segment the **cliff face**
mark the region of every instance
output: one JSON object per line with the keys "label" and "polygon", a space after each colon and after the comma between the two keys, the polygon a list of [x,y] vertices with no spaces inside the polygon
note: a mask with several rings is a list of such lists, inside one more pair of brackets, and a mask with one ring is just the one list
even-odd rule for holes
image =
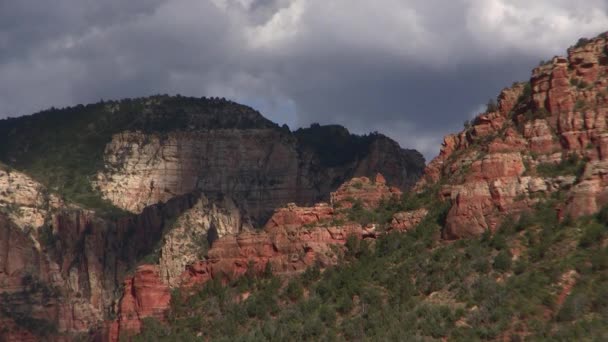
{"label": "cliff face", "polygon": [[199,189],[208,194],[227,194],[244,201],[245,209],[258,218],[262,211],[296,199],[298,195],[298,157],[293,139],[279,131],[271,129],[252,130],[214,130],[206,132],[172,132],[164,136],[149,134],[126,132],[114,136],[111,143],[107,146],[104,156],[106,167],[98,175],[97,185],[106,198],[119,207],[137,213],[147,206]]}
{"label": "cliff face", "polygon": [[90,208],[99,204],[99,195],[107,199],[115,206],[139,214],[144,208],[197,190],[214,197],[220,194],[233,198],[241,209],[261,226],[276,208],[292,201],[305,206],[327,198],[329,192],[348,179],[357,176],[372,176],[379,172],[384,173],[390,183],[402,189],[408,189],[418,180],[424,167],[424,158],[416,151],[403,149],[394,141],[380,134],[357,136],[340,126],[314,126],[292,132],[285,126],[279,127],[251,108],[221,99],[155,96],[147,98],[130,99],[52,110],[14,119],[0,120],[0,160],[28,174],[69,200]]}
{"label": "cliff face", "polygon": [[[216,279],[226,284],[247,274],[259,275],[270,270],[274,275],[285,276],[293,276],[314,265],[323,268],[337,264],[339,257],[344,250],[343,246],[351,235],[359,240],[376,238],[380,233],[374,225],[364,226],[350,220],[342,209],[347,201],[355,201],[367,208],[376,208],[381,200],[398,199],[402,192],[386,185],[384,178],[379,174],[374,181],[364,177],[353,179],[340,187],[331,197],[337,201],[332,204],[319,203],[311,207],[299,207],[292,203],[286,207],[277,209],[262,231],[246,229],[238,234],[224,236],[214,241],[205,258],[190,263],[183,268],[180,276],[174,284],[186,289]],[[109,341],[117,341],[121,336],[140,332],[142,319],[153,317],[163,321],[170,302],[167,297],[169,287],[162,282],[157,265],[143,265],[137,269],[135,275],[125,281],[125,292],[120,302],[117,320],[111,323],[109,329]]]}
{"label": "cliff face", "polygon": [[606,129],[606,115],[608,111],[607,74],[608,70],[607,39],[605,34],[584,44],[568,49],[568,57],[557,57],[535,69],[529,82],[516,84],[502,91],[498,98],[497,106],[478,116],[464,131],[446,137],[439,155],[426,168],[425,175],[418,185],[418,190],[437,183],[441,184],[441,196],[452,201],[452,207],[448,214],[444,236],[451,239],[478,235],[487,230],[495,230],[506,215],[516,215],[559,191],[565,192],[567,197],[565,204],[557,208],[560,217],[570,216],[577,217],[597,212],[601,206],[608,202],[608,185],[605,181],[608,133]]}
{"label": "cliff face", "polygon": [[104,196],[117,206],[137,214],[147,206],[196,190],[215,196],[222,194],[232,197],[243,208],[245,212],[259,222],[263,222],[275,208],[291,202],[302,204],[311,204],[326,197],[336,186],[352,176],[364,176],[386,171],[394,183],[405,189],[412,185],[423,165],[423,159],[415,153],[401,149],[396,143],[382,136],[370,137],[360,151],[339,163],[325,164],[315,150],[284,131],[273,129],[250,129],[246,130],[213,130],[190,132],[172,132],[162,135],[137,132],[126,132],[115,135],[106,148],[104,156],[105,166],[98,174],[96,184]]}
{"label": "cliff face", "polygon": [[[3,187],[0,191],[0,308],[0,339],[12,341],[50,339],[62,336],[69,340],[101,328],[103,321],[117,312],[117,306],[124,280],[140,259],[159,260],[155,275],[164,288],[183,272],[185,264],[199,259],[207,251],[207,233],[210,229],[216,238],[239,231],[248,225],[234,204],[227,198],[210,200],[199,192],[177,197],[164,204],[147,207],[140,214],[114,219],[99,217],[95,212],[64,203],[44,186],[18,171],[3,169],[0,180]],[[140,284],[151,277],[147,276],[124,288],[137,292]],[[143,296],[138,303],[147,311],[146,300],[151,297]]]}

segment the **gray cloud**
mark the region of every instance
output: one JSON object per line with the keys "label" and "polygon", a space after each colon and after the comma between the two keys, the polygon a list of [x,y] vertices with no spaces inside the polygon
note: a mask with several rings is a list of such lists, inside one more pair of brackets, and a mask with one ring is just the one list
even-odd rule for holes
{"label": "gray cloud", "polygon": [[404,146],[420,149],[428,158],[434,155],[444,134],[456,130],[483,104],[511,82],[528,78],[530,70],[538,61],[561,53],[581,36],[592,36],[608,29],[608,4],[603,0],[570,1],[558,0],[412,0],[361,1],[357,0],[135,0],[128,1],[60,0],[50,2],[0,0],[0,117],[26,114],[51,106],[62,106],[111,98],[143,96],[158,93],[228,97],[258,108],[272,120],[288,124],[293,128],[314,122],[343,124],[355,132],[381,131],[396,139]]}

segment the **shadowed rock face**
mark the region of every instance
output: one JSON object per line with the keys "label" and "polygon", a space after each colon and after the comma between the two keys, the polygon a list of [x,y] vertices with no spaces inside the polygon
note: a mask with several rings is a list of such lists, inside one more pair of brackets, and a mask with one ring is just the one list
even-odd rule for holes
{"label": "shadowed rock face", "polygon": [[557,191],[566,191],[568,199],[565,206],[556,209],[561,217],[568,215],[575,217],[595,213],[608,202],[607,163],[607,149],[608,133],[606,125],[608,110],[608,71],[607,38],[604,34],[581,46],[570,48],[567,57],[558,57],[534,70],[528,84],[518,83],[502,91],[498,98],[497,110],[480,114],[465,131],[446,136],[439,156],[429,163],[422,180],[417,184],[417,190],[436,183],[442,183],[441,196],[452,201],[452,207],[448,214],[443,237],[453,239],[478,235],[489,229],[496,229],[505,215],[513,215],[530,208],[540,200]]}
{"label": "shadowed rock face", "polygon": [[[84,334],[102,327],[104,320],[118,310],[117,301],[125,276],[136,267],[137,261],[149,255],[159,255],[160,264],[153,275],[161,279],[159,269],[163,271],[162,283],[167,289],[173,272],[181,273],[188,258],[197,259],[200,251],[187,243],[193,234],[200,238],[212,224],[219,236],[240,231],[245,223],[240,212],[227,198],[210,200],[199,193],[176,197],[161,205],[155,205],[144,209],[141,214],[114,219],[98,217],[95,212],[64,203],[53,195],[42,185],[18,171],[5,170],[0,176],[4,188],[0,192],[0,315],[0,340],[49,340],[57,333]],[[137,299],[144,305],[144,312],[151,312],[144,302],[154,294]],[[152,278],[149,274],[132,284],[136,292],[141,281]],[[186,244],[188,248],[179,246]]]}
{"label": "shadowed rock face", "polygon": [[394,141],[379,133],[362,136],[350,134],[344,127],[315,125],[292,132],[286,126],[280,127],[265,118],[258,112],[246,106],[220,99],[155,96],[146,98],[121,100],[47,111],[14,119],[0,120],[0,160],[36,178],[51,189],[59,189],[69,200],[88,205],[94,189],[116,206],[134,213],[140,213],[144,208],[197,190],[213,197],[222,194],[234,199],[257,224],[262,225],[277,207],[291,202],[307,206],[324,199],[343,182],[355,176],[372,176],[381,171],[391,184],[404,190],[414,185],[424,170],[424,158],[417,151],[403,149]]}
{"label": "shadowed rock face", "polygon": [[[352,176],[370,176],[378,172],[386,172],[392,184],[397,184],[403,189],[409,188],[417,178],[423,167],[423,159],[415,152],[403,150],[392,140],[380,135],[361,138],[360,142],[346,131],[348,148],[362,148],[337,163],[328,164],[321,153],[306,141],[300,141],[287,132],[275,129],[250,129],[246,130],[212,130],[189,132],[172,132],[165,135],[126,132],[115,135],[106,148],[104,156],[105,166],[98,174],[96,184],[104,196],[117,206],[136,214],[149,205],[166,201],[175,196],[198,190],[211,195],[224,194],[235,199],[256,222],[264,222],[276,207],[292,202],[307,205],[323,199],[341,183]],[[331,145],[331,140],[327,139],[326,144]]]}

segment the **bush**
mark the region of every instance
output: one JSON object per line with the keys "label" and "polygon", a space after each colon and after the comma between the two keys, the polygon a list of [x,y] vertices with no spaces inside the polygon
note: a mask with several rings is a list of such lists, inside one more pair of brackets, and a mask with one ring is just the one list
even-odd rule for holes
{"label": "bush", "polygon": [[566,175],[574,175],[577,177],[581,176],[584,170],[586,163],[576,154],[570,154],[567,158],[563,159],[560,163],[556,164],[552,163],[542,163],[537,166],[537,171],[540,176],[545,177],[554,177]]}
{"label": "bush", "polygon": [[591,40],[587,38],[580,38],[574,46],[574,48],[579,48],[584,46],[591,42]]}
{"label": "bush", "polygon": [[502,251],[494,258],[493,265],[494,270],[501,272],[503,272],[507,271],[511,269],[512,259],[512,258],[509,252],[505,250],[506,251]]}
{"label": "bush", "polygon": [[587,104],[584,100],[580,99],[575,102],[574,110],[584,110],[587,105]]}
{"label": "bush", "polygon": [[299,281],[297,280],[294,280],[290,281],[285,291],[286,296],[290,299],[290,300],[295,301],[299,299],[303,296],[303,289]]}
{"label": "bush", "polygon": [[597,216],[598,221],[602,224],[606,226],[608,226],[608,205],[604,205],[598,213]]}
{"label": "bush", "polygon": [[556,317],[557,321],[572,321],[583,316],[584,312],[588,305],[588,298],[582,294],[576,293],[570,295],[566,300],[558,313]]}
{"label": "bush", "polygon": [[494,112],[498,110],[498,107],[495,100],[494,99],[490,99],[487,104],[486,107],[486,112]]}
{"label": "bush", "polygon": [[586,248],[600,242],[602,237],[606,230],[606,227],[600,224],[595,222],[591,222],[591,223],[583,227],[583,233],[579,241],[579,247]]}
{"label": "bush", "polygon": [[39,229],[39,233],[38,237],[40,242],[44,247],[53,249],[58,239],[53,232],[53,230],[52,226],[46,225],[45,225]]}

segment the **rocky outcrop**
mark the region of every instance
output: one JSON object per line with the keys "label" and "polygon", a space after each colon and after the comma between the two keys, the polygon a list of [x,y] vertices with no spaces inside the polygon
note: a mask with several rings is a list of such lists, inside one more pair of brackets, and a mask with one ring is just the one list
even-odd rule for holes
{"label": "rocky outcrop", "polygon": [[113,342],[119,341],[119,338],[140,332],[142,325],[142,319],[147,317],[156,319],[161,322],[165,320],[165,311],[169,306],[171,298],[169,287],[161,281],[160,273],[158,267],[154,265],[141,265],[135,270],[135,275],[126,279],[124,283],[124,293],[119,304],[119,312],[117,320],[112,323],[110,327],[109,340]]}
{"label": "rocky outcrop", "polygon": [[402,193],[398,188],[387,186],[385,178],[382,174],[377,174],[373,182],[367,177],[354,178],[340,186],[336,191],[331,194],[331,202],[333,206],[344,208],[350,208],[356,203],[360,203],[365,208],[374,208],[379,206],[382,201],[387,201],[393,199],[399,199]]}
{"label": "rocky outcrop", "polygon": [[325,203],[319,203],[312,207],[299,207],[293,203],[289,203],[285,208],[276,209],[274,214],[267,223],[265,227],[268,229],[284,226],[291,227],[298,227],[317,224],[318,222],[331,220],[335,214],[334,208]]}
{"label": "rocky outcrop", "polygon": [[227,235],[236,235],[244,229],[254,229],[231,199],[225,197],[211,201],[201,193],[193,206],[180,214],[172,225],[166,228],[166,232],[162,240],[159,262],[160,266],[160,274],[163,281],[172,287],[179,285],[179,278],[186,265],[203,258],[209,246],[217,239]]}
{"label": "rocky outcrop", "polygon": [[415,210],[402,212],[394,213],[389,229],[397,231],[406,232],[412,229],[422,222],[429,212],[427,208],[423,208]]}
{"label": "rocky outcrop", "polygon": [[[453,203],[447,215],[443,236],[452,239],[475,236],[498,227],[503,217],[531,209],[534,204],[557,191],[565,192],[568,199],[563,208],[558,208],[561,217],[568,215],[575,217],[595,213],[608,202],[608,189],[605,180],[606,170],[606,116],[608,112],[608,77],[607,38],[604,34],[579,46],[569,49],[567,58],[557,57],[535,69],[529,83],[517,83],[501,92],[496,111],[481,113],[463,132],[446,136],[438,157],[429,163],[422,180],[415,187],[419,191],[441,182],[440,196]],[[578,174],[579,164],[585,164],[584,173]]]}
{"label": "rocky outcrop", "polygon": [[171,132],[166,135],[146,134],[139,132],[126,132],[115,135],[111,143],[106,146],[105,157],[106,169],[99,174],[97,184],[105,196],[117,206],[135,213],[152,204],[164,202],[176,196],[200,190],[209,195],[226,194],[245,201],[247,210],[253,215],[261,215],[261,208],[275,208],[281,203],[293,202],[296,198],[298,166],[298,156],[292,139],[281,131],[270,129],[252,129],[248,130],[213,130],[202,132]]}
{"label": "rocky outcrop", "polygon": [[[178,282],[173,283],[185,288],[203,284],[213,279],[228,283],[245,275],[258,275],[268,272],[281,276],[289,276],[297,274],[314,265],[324,268],[336,264],[349,237],[353,236],[358,239],[375,239],[379,233],[374,225],[364,227],[359,223],[349,221],[344,209],[323,203],[319,203],[311,207],[299,207],[292,203],[283,208],[278,208],[261,231],[246,229],[237,234],[228,234],[214,241],[205,259],[193,262],[184,268]],[[332,198],[345,198],[344,191],[348,192],[351,201],[356,201],[368,208],[373,208],[378,205],[381,199],[400,194],[400,190],[387,187],[383,176],[377,175],[374,182],[365,177],[353,179],[345,184],[363,184],[362,188],[356,185],[354,192],[349,192],[350,186],[343,186],[336,192],[332,194]],[[138,331],[141,325],[129,319],[140,319],[152,316],[133,309],[131,294],[126,294],[121,301],[119,317],[131,317],[125,320],[120,318],[112,324],[110,336],[118,336],[120,331]],[[123,307],[123,303],[128,303],[127,307]],[[158,310],[154,314],[158,319]]]}
{"label": "rocky outcrop", "polygon": [[[3,235],[1,255],[0,292],[11,294],[1,304],[18,310],[0,317],[1,327],[10,326],[11,336],[20,336],[21,317],[44,318],[57,333],[84,333],[120,310],[117,301],[124,278],[141,262],[158,263],[158,275],[162,283],[170,287],[178,286],[185,266],[202,258],[217,239],[236,235],[264,223],[276,208],[294,202],[305,206],[328,198],[329,192],[354,175],[372,176],[383,170],[391,182],[404,189],[415,183],[422,171],[424,160],[417,151],[403,149],[394,141],[379,134],[356,136],[339,126],[313,126],[293,132],[269,121],[253,109],[222,99],[153,96],[49,110],[29,116],[0,121],[0,159],[12,167],[0,166],[0,231]],[[36,282],[58,290],[58,297],[49,299],[28,291],[21,281],[37,273]],[[131,215],[112,209],[112,205],[131,211]],[[53,193],[59,190],[70,197],[65,200]],[[97,198],[98,191],[111,202],[107,203]],[[70,200],[80,201],[91,208],[73,204]],[[90,185],[91,174],[97,175]]]}
{"label": "rocky outcrop", "polygon": [[30,236],[21,230],[4,216],[0,214],[0,292],[0,337],[7,340],[27,340],[31,337],[35,340],[44,339],[57,332],[88,332],[90,328],[95,327],[102,318],[102,312],[85,299],[78,296],[71,289],[69,279],[63,278],[60,266],[41,252]]}
{"label": "rocky outcrop", "polygon": [[424,161],[419,154],[401,149],[397,144],[384,136],[376,135],[363,138],[355,138],[346,131],[350,139],[365,139],[360,143],[346,141],[352,149],[360,146],[361,150],[338,163],[328,163],[318,150],[299,140],[287,131],[269,128],[244,130],[230,129],[202,130],[161,134],[137,132],[124,132],[115,135],[104,151],[105,168],[98,174],[96,184],[107,199],[119,207],[135,213],[152,204],[164,202],[173,197],[199,190],[210,196],[222,194],[233,198],[258,222],[265,221],[275,208],[292,202],[309,205],[325,198],[337,185],[354,176],[372,176],[378,172],[389,173],[389,181],[405,189],[412,185],[424,166]]}
{"label": "rocky outcrop", "polygon": [[197,262],[187,267],[182,280],[185,287],[204,283],[211,279],[219,279],[226,284],[248,273],[258,275],[269,269],[274,275],[287,276],[299,273],[311,266],[316,265],[324,268],[337,263],[340,250],[331,247],[345,244],[349,236],[353,235],[359,238],[376,238],[376,233],[373,228],[365,229],[356,223],[340,224],[330,224],[325,227],[314,227],[310,228],[296,227],[278,227],[260,232],[247,232],[234,236],[227,237],[218,241],[209,252],[207,260]]}
{"label": "rocky outcrop", "polygon": [[[360,239],[375,238],[378,233],[374,226],[364,227],[357,223],[348,221],[343,211],[324,203],[319,203],[312,207],[299,207],[293,204],[277,209],[262,232],[246,231],[240,234],[227,236],[216,241],[207,255],[207,259],[189,265],[183,275],[183,285],[190,286],[217,278],[225,282],[231,281],[248,272],[263,273],[269,266],[274,274],[287,275],[298,273],[315,264],[324,267],[336,264],[340,250],[333,248],[345,244],[349,236],[354,236]],[[351,196],[372,208],[378,198],[372,195],[389,189],[383,181],[382,176],[378,176],[376,182],[372,183],[366,178],[356,178],[347,183],[351,184],[361,182],[367,184]],[[332,192],[332,198],[337,195]]]}
{"label": "rocky outcrop", "polygon": [[[219,236],[238,232],[246,224],[235,205],[227,198],[210,200],[198,193],[177,197],[164,204],[145,208],[141,214],[114,219],[100,217],[93,211],[65,204],[54,195],[48,195],[45,187],[16,170],[0,174],[3,187],[0,191],[0,299],[0,338],[7,340],[27,340],[31,334],[37,340],[49,338],[55,334],[85,334],[99,327],[102,321],[117,310],[118,291],[124,278],[140,259],[160,254],[163,262],[159,269],[165,272],[164,282],[168,283],[175,267],[180,267],[178,278],[184,268],[183,258],[188,262],[199,259],[201,246],[190,246],[211,228]],[[24,212],[37,212],[29,218]],[[181,256],[177,251],[178,247],[182,252]]]}
{"label": "rocky outcrop", "polygon": [[608,160],[590,161],[586,166],[585,170],[579,181],[572,189],[569,193],[569,196],[564,213],[564,216],[578,217],[584,215],[590,215],[596,213],[604,206],[608,204]]}
{"label": "rocky outcrop", "polygon": [[41,228],[49,218],[52,211],[67,207],[65,203],[57,196],[51,193],[42,185],[23,173],[0,165],[0,211],[7,215],[14,224],[23,231],[33,236],[32,241],[39,247],[36,237],[39,228]]}

